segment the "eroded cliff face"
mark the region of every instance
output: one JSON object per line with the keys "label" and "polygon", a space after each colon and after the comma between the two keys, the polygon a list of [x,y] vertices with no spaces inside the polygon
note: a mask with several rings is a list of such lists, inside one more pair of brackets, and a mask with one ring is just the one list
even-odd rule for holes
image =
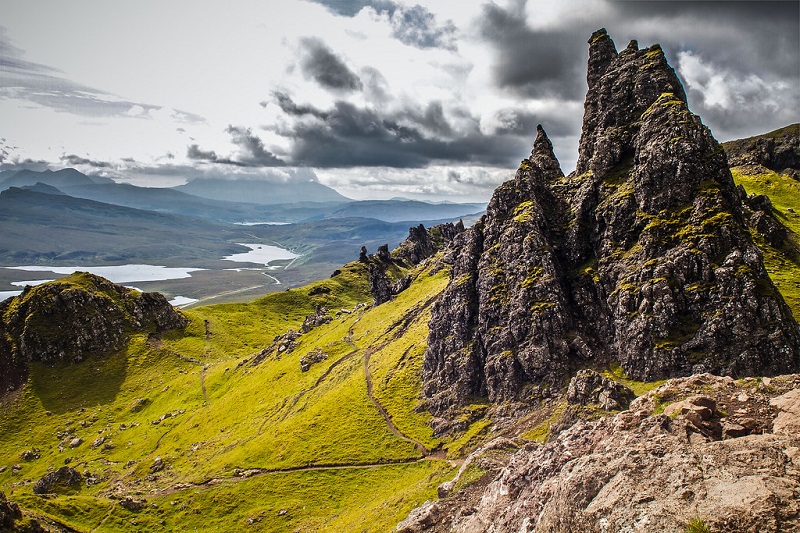
{"label": "eroded cliff face", "polygon": [[159,332],[169,329],[184,327],[189,321],[169,304],[162,294],[156,293],[142,293],[116,285],[105,279],[89,273],[77,273],[68,277],[25,290],[23,294],[0,302],[0,393],[17,386],[24,380],[26,363],[36,361],[50,364],[79,362],[89,356],[104,354],[122,347],[131,333],[139,331]]}
{"label": "eroded cliff face", "polygon": [[587,96],[577,169],[565,177],[543,129],[539,127],[531,156],[522,162],[514,179],[498,187],[482,220],[454,239],[450,282],[433,310],[423,373],[424,393],[435,416],[451,414],[478,396],[494,402],[531,400],[562,388],[573,370],[617,361],[631,378],[648,380],[706,372],[735,376],[789,373],[800,366],[800,328],[764,269],[761,255],[751,238],[742,209],[743,193],[735,188],[723,150],[698,117],[689,111],[682,86],[658,44],[640,51],[635,41],[619,54],[604,29],[590,38]]}

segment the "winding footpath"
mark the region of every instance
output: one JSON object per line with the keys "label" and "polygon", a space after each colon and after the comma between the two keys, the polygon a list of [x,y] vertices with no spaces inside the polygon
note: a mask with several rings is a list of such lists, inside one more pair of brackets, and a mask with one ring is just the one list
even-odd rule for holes
{"label": "winding footpath", "polygon": [[[353,327],[361,319],[360,315],[342,340],[353,349],[331,364],[310,387],[299,392],[279,410],[285,411],[284,417],[291,416],[290,412],[301,398],[318,387],[337,367],[363,353],[363,367],[367,396],[384,420],[388,428],[396,437],[413,445],[422,456],[396,460],[391,460],[375,463],[361,463],[313,464],[279,469],[255,467],[241,470],[241,474],[228,477],[220,477],[194,483],[182,483],[153,493],[159,495],[167,495],[188,489],[208,488],[216,485],[235,483],[257,476],[301,472],[358,469],[374,469],[407,464],[412,464],[432,460],[446,460],[446,453],[441,450],[432,451],[419,441],[404,433],[397,427],[388,411],[380,402],[374,393],[373,377],[370,368],[370,360],[373,354],[383,349],[386,345],[402,336],[410,324],[414,322],[424,310],[430,306],[434,299],[433,297],[412,309],[410,313],[390,326],[382,337],[392,333],[391,337],[375,347],[371,346],[365,349],[359,348],[353,340]],[[457,465],[458,461],[447,461],[452,465]],[[206,369],[201,370],[201,380]]]}

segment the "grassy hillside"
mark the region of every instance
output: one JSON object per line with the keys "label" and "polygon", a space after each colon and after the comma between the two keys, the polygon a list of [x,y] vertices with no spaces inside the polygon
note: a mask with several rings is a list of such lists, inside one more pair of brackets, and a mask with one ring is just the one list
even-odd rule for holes
{"label": "grassy hillside", "polygon": [[760,194],[768,196],[772,203],[774,216],[790,230],[789,237],[782,247],[774,247],[767,243],[761,236],[754,232],[754,237],[763,252],[765,265],[773,281],[793,311],[795,317],[800,321],[800,182],[784,174],[777,173],[760,166],[744,166],[731,168],[735,182],[743,187],[748,194]]}
{"label": "grassy hillside", "polygon": [[[394,300],[374,309],[355,305],[370,300],[363,264],[352,263],[333,278],[243,304],[202,307],[186,312],[191,322],[184,332],[173,332],[160,339],[143,335],[133,337],[126,350],[70,367],[31,366],[30,384],[4,402],[0,423],[0,488],[32,515],[42,515],[81,531],[147,531],[240,530],[253,523],[261,531],[387,531],[415,506],[435,496],[436,486],[450,477],[454,467],[430,451],[450,444],[433,438],[427,412],[419,408],[420,373],[431,300],[445,285],[448,274],[420,268],[412,272],[415,282]],[[299,337],[294,352],[274,354],[256,364],[253,357],[288,328],[298,329],[303,317],[322,304],[339,316]],[[66,463],[89,476],[93,484],[46,499],[32,494],[32,482]],[[302,373],[299,359],[318,348],[328,357]],[[139,512],[126,509],[119,502],[127,496],[148,501]],[[40,457],[23,461],[25,450]],[[83,441],[73,449],[69,444],[76,436]]]}

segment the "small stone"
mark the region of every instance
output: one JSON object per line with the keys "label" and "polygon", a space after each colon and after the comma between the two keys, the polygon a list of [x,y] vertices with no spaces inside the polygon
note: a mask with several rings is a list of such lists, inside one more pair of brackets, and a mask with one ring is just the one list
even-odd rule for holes
{"label": "small stone", "polygon": [[141,510],[146,504],[146,500],[134,500],[132,497],[128,496],[120,501],[120,506],[128,510],[133,512],[137,512]]}
{"label": "small stone", "polygon": [[26,450],[21,453],[20,456],[23,460],[28,461],[34,460],[40,458],[40,454],[38,449],[35,448],[31,450]]}
{"label": "small stone", "polygon": [[69,447],[71,448],[75,448],[81,445],[83,441],[80,437],[74,437],[69,443]]}
{"label": "small stone", "polygon": [[734,422],[729,421],[725,421],[722,426],[723,435],[723,439],[736,438],[748,435],[749,433],[747,429],[743,426]]}
{"label": "small stone", "polygon": [[156,457],[153,463],[150,468],[151,473],[152,472],[157,472],[162,470],[165,466],[163,461],[161,457],[159,456],[157,457]]}

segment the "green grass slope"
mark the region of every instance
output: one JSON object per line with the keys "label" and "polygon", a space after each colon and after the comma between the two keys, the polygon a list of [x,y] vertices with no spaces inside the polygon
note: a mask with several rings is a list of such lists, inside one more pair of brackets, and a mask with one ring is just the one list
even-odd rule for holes
{"label": "green grass slope", "polygon": [[787,242],[779,248],[771,246],[758,234],[754,232],[754,237],[763,253],[765,265],[773,281],[791,308],[796,318],[800,321],[800,182],[784,174],[777,173],[760,166],[743,166],[731,168],[735,182],[743,187],[748,194],[761,194],[769,197],[773,207],[773,213],[780,222],[790,230]]}
{"label": "green grass slope", "polygon": [[[31,365],[28,385],[4,400],[0,414],[0,489],[32,515],[45,516],[79,531],[236,531],[251,526],[260,531],[386,531],[424,500],[435,497],[436,486],[452,475],[452,466],[431,451],[449,445],[433,437],[427,412],[419,408],[421,367],[431,302],[447,282],[447,272],[419,268],[411,272],[415,282],[394,300],[375,308],[355,304],[370,301],[364,265],[352,262],[336,277],[250,302],[203,307],[185,312],[192,322],[184,331],[167,333],[161,338],[135,334],[125,350],[71,366]],[[299,337],[294,352],[273,354],[256,365],[252,358],[279,334],[295,328],[321,304],[339,316]],[[46,499],[32,493],[33,482],[65,463],[90,476],[90,484]],[[299,359],[318,348],[328,357],[302,373]],[[147,502],[140,511],[130,511],[119,503],[126,496]],[[40,457],[24,461],[22,454],[28,449]],[[74,449],[69,445],[76,436],[83,441]]]}

